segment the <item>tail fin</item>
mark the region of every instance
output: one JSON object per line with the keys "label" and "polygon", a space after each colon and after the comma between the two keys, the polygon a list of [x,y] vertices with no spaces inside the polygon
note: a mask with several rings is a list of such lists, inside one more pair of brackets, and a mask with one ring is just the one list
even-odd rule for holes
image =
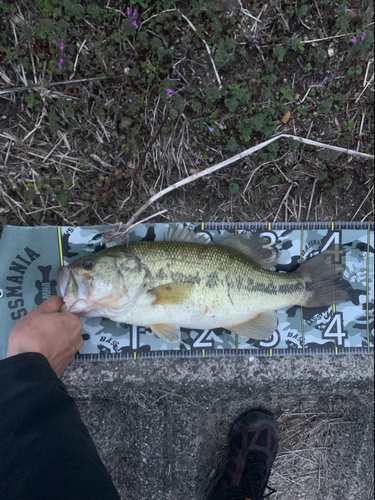
{"label": "tail fin", "polygon": [[345,269],[345,256],[342,250],[339,250],[338,245],[331,245],[327,250],[316,256],[311,258],[304,262],[296,272],[301,274],[305,279],[307,295],[306,302],[300,305],[307,307],[319,307],[351,301],[350,294],[353,289],[349,283],[343,279],[342,274]]}

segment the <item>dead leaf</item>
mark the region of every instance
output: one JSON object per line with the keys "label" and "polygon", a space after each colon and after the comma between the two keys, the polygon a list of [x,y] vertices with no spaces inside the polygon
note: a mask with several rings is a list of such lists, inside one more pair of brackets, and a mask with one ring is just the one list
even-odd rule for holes
{"label": "dead leaf", "polygon": [[282,122],[285,124],[287,124],[288,120],[289,121],[291,114],[289,110],[284,116],[283,115]]}

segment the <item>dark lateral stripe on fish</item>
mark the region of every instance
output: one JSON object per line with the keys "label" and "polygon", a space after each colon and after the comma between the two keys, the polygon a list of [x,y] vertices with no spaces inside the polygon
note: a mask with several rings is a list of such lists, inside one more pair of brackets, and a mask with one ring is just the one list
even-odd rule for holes
{"label": "dark lateral stripe on fish", "polygon": [[[246,278],[238,277],[234,280],[227,280],[227,285],[236,288],[236,289],[252,293],[265,293],[270,295],[287,294],[294,294],[299,293],[303,294],[305,291],[305,283],[302,281],[296,281],[292,283],[284,283],[275,285],[271,280],[267,285],[266,283],[258,282],[251,278]],[[212,284],[211,280],[211,286],[206,281],[206,286],[211,288]]]}

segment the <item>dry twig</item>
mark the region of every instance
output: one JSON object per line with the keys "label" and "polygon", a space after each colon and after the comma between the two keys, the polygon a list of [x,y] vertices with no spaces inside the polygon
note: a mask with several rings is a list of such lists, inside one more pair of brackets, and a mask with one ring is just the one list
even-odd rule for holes
{"label": "dry twig", "polygon": [[[356,151],[331,145],[300,137],[288,134],[281,134],[263,142],[246,150],[214,166],[208,168],[203,171],[194,174],[164,189],[149,199],[130,219],[127,223],[123,225],[123,236],[125,237],[129,229],[143,212],[153,203],[166,194],[180,187],[198,179],[208,175],[234,162],[252,154],[257,151],[265,147],[276,140],[283,138],[291,138],[296,141],[306,144],[341,152],[354,156],[373,159],[375,156]],[[104,240],[107,242],[115,239],[113,236],[113,230],[108,230],[107,232],[103,232]],[[118,235],[118,230],[116,230],[116,235]]]}

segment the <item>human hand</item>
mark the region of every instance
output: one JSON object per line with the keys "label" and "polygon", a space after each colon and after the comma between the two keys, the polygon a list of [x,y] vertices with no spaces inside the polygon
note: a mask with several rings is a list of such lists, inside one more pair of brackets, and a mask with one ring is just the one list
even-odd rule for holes
{"label": "human hand", "polygon": [[13,328],[9,337],[7,358],[8,357],[27,352],[39,352],[45,356],[58,376],[65,370],[69,363],[73,361],[74,355],[83,345],[83,340],[80,333],[82,326],[81,320],[74,314],[69,312],[58,312],[63,303],[63,299],[58,296],[52,296],[38,306],[17,322]]}

